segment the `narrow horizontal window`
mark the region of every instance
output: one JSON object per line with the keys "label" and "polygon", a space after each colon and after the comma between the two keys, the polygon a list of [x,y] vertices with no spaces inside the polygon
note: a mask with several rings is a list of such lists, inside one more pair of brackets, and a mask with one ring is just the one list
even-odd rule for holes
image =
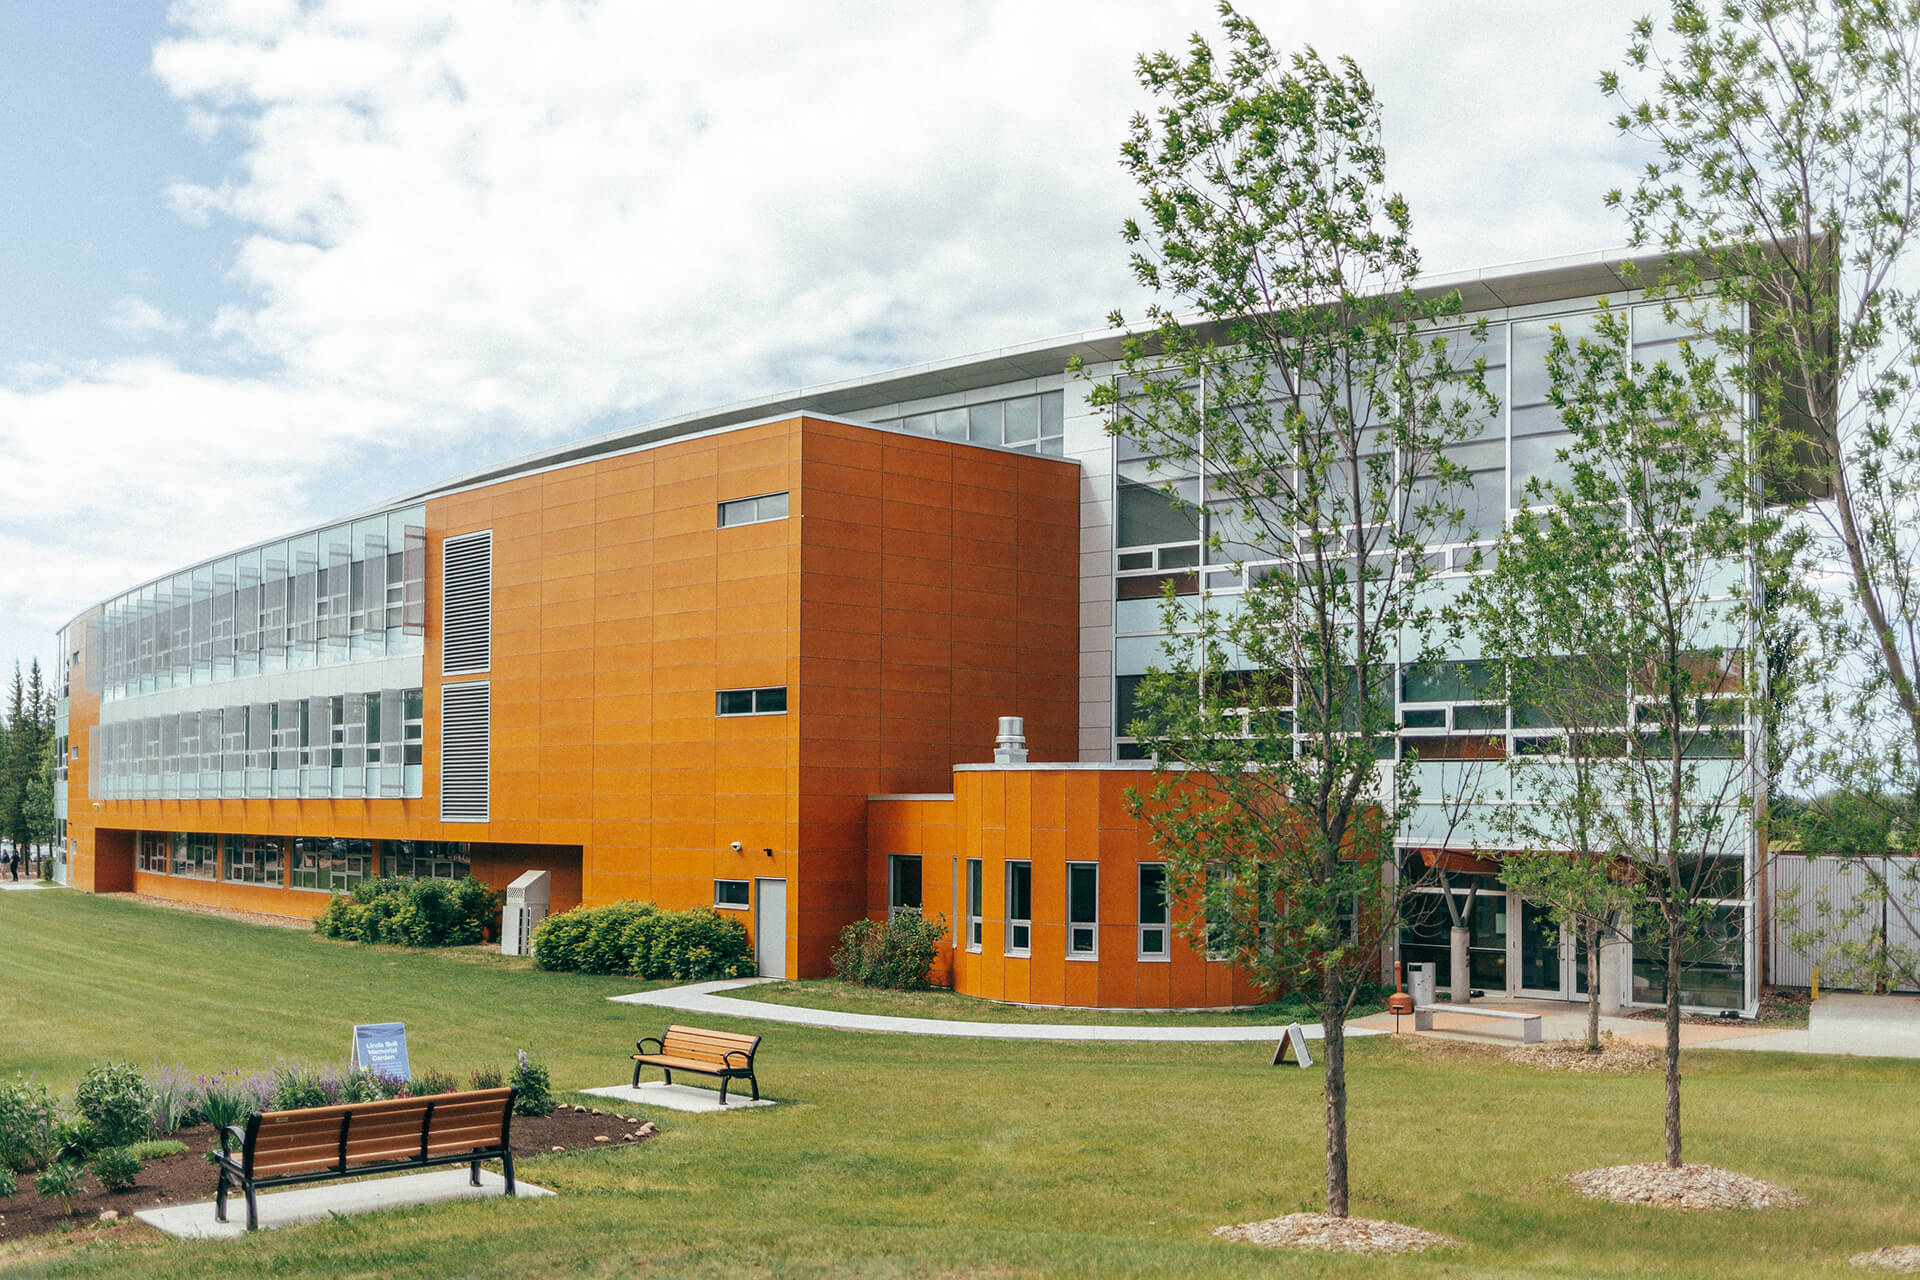
{"label": "narrow horizontal window", "polygon": [[754,689],[719,690],[716,697],[716,715],[720,717],[781,714],[787,711],[787,692],[784,686]]}
{"label": "narrow horizontal window", "polygon": [[718,504],[718,528],[784,519],[789,516],[789,492],[726,501]]}
{"label": "narrow horizontal window", "polygon": [[715,880],[714,903],[715,908],[744,909],[750,907],[750,889],[749,882],[745,880]]}

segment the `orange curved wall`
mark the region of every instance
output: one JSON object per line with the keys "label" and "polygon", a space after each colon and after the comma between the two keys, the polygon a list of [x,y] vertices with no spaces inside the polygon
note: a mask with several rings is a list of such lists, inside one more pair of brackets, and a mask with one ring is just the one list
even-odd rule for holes
{"label": "orange curved wall", "polygon": [[[870,802],[869,915],[885,917],[889,854],[921,856],[924,911],[948,920],[948,938],[932,977],[963,994],[1011,1002],[1096,1008],[1198,1008],[1258,1003],[1266,997],[1229,964],[1208,961],[1177,929],[1169,929],[1168,960],[1138,958],[1138,865],[1163,860],[1151,847],[1146,828],[1126,812],[1126,789],[1145,785],[1149,775],[1143,767],[1027,765],[955,770],[952,796],[874,797]],[[1099,864],[1098,959],[1069,959],[1066,955],[1066,866],[1070,861]],[[1032,931],[1030,956],[1007,956],[1005,932],[1005,863],[1010,860],[1032,863]],[[956,905],[955,884],[964,892],[964,861],[982,859],[983,935],[979,953],[965,949],[964,898]],[[1184,919],[1179,903],[1172,905],[1173,920]]]}

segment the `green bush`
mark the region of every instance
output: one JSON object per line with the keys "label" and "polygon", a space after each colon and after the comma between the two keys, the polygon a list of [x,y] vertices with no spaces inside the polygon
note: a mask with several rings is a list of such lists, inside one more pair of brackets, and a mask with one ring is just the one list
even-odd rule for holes
{"label": "green bush", "polygon": [[103,1188],[110,1192],[124,1191],[134,1186],[145,1163],[131,1147],[121,1146],[100,1151],[91,1162],[93,1172]]}
{"label": "green bush", "polygon": [[63,1162],[55,1162],[35,1178],[34,1187],[42,1197],[60,1199],[63,1213],[71,1214],[71,1199],[82,1189],[82,1170],[76,1165]]}
{"label": "green bush", "polygon": [[77,1115],[57,1123],[53,1129],[47,1157],[50,1161],[82,1163],[103,1145],[93,1122],[83,1115]]}
{"label": "green bush", "polygon": [[251,1109],[247,1099],[237,1090],[221,1086],[207,1090],[201,1112],[206,1121],[219,1131],[240,1123],[250,1117]]}
{"label": "green bush", "polygon": [[552,1111],[553,1104],[549,1074],[544,1066],[530,1060],[525,1050],[520,1050],[510,1083],[516,1091],[513,1103],[514,1114],[525,1116],[544,1116]]}
{"label": "green bush", "polygon": [[75,1090],[75,1109],[92,1123],[99,1147],[120,1147],[152,1136],[155,1095],[142,1070],[130,1063],[98,1063],[90,1066]]}
{"label": "green bush", "polygon": [[487,1066],[474,1071],[469,1078],[469,1086],[473,1091],[505,1088],[505,1079],[500,1069],[495,1066]]}
{"label": "green bush", "polygon": [[57,1113],[54,1100],[45,1086],[17,1074],[13,1082],[0,1081],[0,1167],[12,1170],[24,1170],[37,1166],[50,1146]]}
{"label": "green bush", "polygon": [[369,879],[354,886],[348,895],[335,896],[315,923],[316,930],[326,936],[350,940],[416,947],[469,945],[482,941],[483,934],[500,916],[505,894],[469,876],[456,881],[394,877]]}
{"label": "green bush", "polygon": [[840,945],[831,958],[834,975],[841,980],[866,986],[905,990],[927,987],[927,975],[946,927],[940,917],[924,917],[919,911],[901,910],[882,923],[867,919],[856,920],[842,930]]}
{"label": "green bush", "polygon": [[649,979],[701,980],[749,976],[754,970],[751,942],[744,924],[709,908],[667,910],[648,902],[623,901],[596,908],[580,908],[548,917],[535,929],[535,964],[549,970],[621,975]]}
{"label": "green bush", "polygon": [[12,1198],[18,1191],[18,1179],[14,1170],[0,1163],[0,1199]]}
{"label": "green bush", "polygon": [[273,1074],[273,1091],[272,1110],[291,1110],[329,1105],[332,1101],[323,1087],[317,1069],[303,1064],[282,1062],[276,1065]]}
{"label": "green bush", "polygon": [[411,1081],[409,1091],[411,1096],[416,1098],[433,1095],[457,1092],[459,1087],[457,1078],[448,1073],[430,1068],[421,1070]]}

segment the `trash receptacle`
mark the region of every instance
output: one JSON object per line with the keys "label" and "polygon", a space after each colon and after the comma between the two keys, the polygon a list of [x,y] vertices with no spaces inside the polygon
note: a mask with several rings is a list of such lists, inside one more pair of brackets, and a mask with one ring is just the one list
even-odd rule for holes
{"label": "trash receptacle", "polygon": [[1436,965],[1431,962],[1419,962],[1408,965],[1408,980],[1409,992],[1416,1006],[1431,1005],[1436,1003],[1437,986]]}

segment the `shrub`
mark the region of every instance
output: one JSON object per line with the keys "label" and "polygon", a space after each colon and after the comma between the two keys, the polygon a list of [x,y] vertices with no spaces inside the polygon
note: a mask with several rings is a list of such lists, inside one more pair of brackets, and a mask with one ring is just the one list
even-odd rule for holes
{"label": "shrub", "polygon": [[0,1081],[0,1167],[12,1170],[22,1170],[37,1166],[50,1145],[56,1117],[55,1104],[46,1087],[17,1074],[13,1082]]}
{"label": "shrub", "polygon": [[70,1214],[72,1198],[81,1191],[83,1177],[82,1170],[76,1165],[64,1162],[55,1162],[35,1178],[34,1187],[41,1196],[60,1200],[63,1213]]}
{"label": "shrub", "polygon": [[205,1095],[202,1110],[205,1120],[218,1131],[240,1123],[255,1113],[246,1098],[237,1090],[222,1084],[209,1089]]}
{"label": "shrub", "polygon": [[276,1110],[289,1110],[327,1105],[338,1100],[337,1096],[330,1100],[321,1084],[318,1070],[304,1064],[290,1064],[282,1060],[273,1071],[274,1089],[272,1107]]}
{"label": "shrub", "polygon": [[101,1063],[91,1065],[75,1089],[75,1109],[91,1122],[100,1147],[118,1147],[152,1136],[155,1095],[140,1069],[130,1063]]}
{"label": "shrub", "polygon": [[488,1066],[476,1070],[469,1076],[469,1087],[474,1090],[498,1089],[505,1086],[505,1077],[498,1067]]}
{"label": "shrub", "polygon": [[447,1073],[429,1068],[421,1071],[410,1083],[410,1095],[415,1098],[432,1095],[458,1092],[459,1088],[458,1079]]}
{"label": "shrub", "polygon": [[841,932],[840,945],[831,958],[834,975],[841,980],[867,986],[906,990],[926,987],[927,974],[936,953],[939,940],[946,934],[943,920],[937,916],[929,918],[916,911],[900,911],[884,922],[863,919],[852,922]]}
{"label": "shrub", "polygon": [[103,1188],[110,1192],[118,1192],[132,1188],[144,1166],[142,1159],[128,1146],[110,1148],[99,1152],[93,1159],[91,1165],[93,1173]]}
{"label": "shrub", "polygon": [[0,1163],[0,1199],[12,1198],[18,1191],[18,1179],[14,1170]]}
{"label": "shrub", "polygon": [[103,1146],[93,1122],[83,1115],[77,1115],[56,1124],[53,1129],[47,1155],[50,1161],[79,1163],[84,1161]]}
{"label": "shrub", "polygon": [[317,931],[329,937],[416,947],[468,945],[479,942],[504,905],[504,893],[468,876],[456,881],[392,877],[370,879],[355,885],[348,895],[334,897],[314,924]]}
{"label": "shrub", "polygon": [[551,1112],[553,1105],[549,1075],[545,1067],[530,1060],[525,1050],[521,1050],[510,1081],[516,1092],[513,1104],[514,1113],[523,1116],[544,1116]]}
{"label": "shrub", "polygon": [[744,924],[708,908],[666,910],[647,902],[628,901],[592,908],[580,908],[548,917],[535,929],[535,964],[549,970],[622,975],[650,979],[697,980],[749,976],[754,970],[750,939]]}

